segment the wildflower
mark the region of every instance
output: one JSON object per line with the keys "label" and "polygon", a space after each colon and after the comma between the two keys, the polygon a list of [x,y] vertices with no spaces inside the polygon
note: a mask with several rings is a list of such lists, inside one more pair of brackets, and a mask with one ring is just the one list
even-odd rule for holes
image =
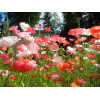
{"label": "wildflower", "polygon": [[44,27],[43,26],[39,24],[37,24],[36,27],[40,29]]}
{"label": "wildflower", "polygon": [[90,74],[91,79],[95,78],[99,78],[99,77],[98,73],[93,73],[95,74]]}
{"label": "wildflower", "polygon": [[71,29],[68,33],[68,35],[79,36],[82,34],[80,30],[77,28],[75,29]]}
{"label": "wildflower", "polygon": [[36,33],[35,29],[31,27],[30,27],[24,32],[29,32],[34,34],[35,33]]}
{"label": "wildflower", "polygon": [[62,76],[56,73],[52,73],[50,74],[46,74],[45,76],[46,78],[50,78],[54,80],[54,82],[61,82],[62,80]]}
{"label": "wildflower", "polygon": [[62,57],[61,56],[57,56],[53,58],[52,61],[57,63],[61,61],[62,61]]}
{"label": "wildflower", "polygon": [[20,40],[22,40],[16,36],[6,36],[8,37],[3,37],[0,41],[0,46],[11,46]]}
{"label": "wildflower", "polygon": [[35,58],[39,59],[40,58],[40,54],[39,53],[35,53],[33,54]]}
{"label": "wildflower", "polygon": [[90,28],[90,31],[91,35],[95,37],[96,38],[100,39],[100,26],[97,26]]}
{"label": "wildflower", "polygon": [[69,52],[72,56],[72,54],[76,54],[76,48],[73,48],[69,46],[66,48],[69,49],[65,52]]}
{"label": "wildflower", "polygon": [[55,62],[53,63],[51,63],[44,66],[47,68],[54,67],[56,64],[56,62]]}
{"label": "wildflower", "polygon": [[58,51],[59,47],[58,44],[54,43],[53,45],[49,44],[45,45],[47,46],[49,50],[56,51]]}
{"label": "wildflower", "polygon": [[79,87],[79,85],[77,85],[77,84],[73,82],[73,83],[70,84],[71,87]]}
{"label": "wildflower", "polygon": [[75,40],[70,38],[70,39],[68,40],[73,41]]}
{"label": "wildflower", "polygon": [[20,22],[19,24],[21,28],[23,31],[28,31],[26,30],[30,27],[29,24],[28,24],[24,22]]}
{"label": "wildflower", "polygon": [[44,67],[41,67],[37,70],[40,72],[44,70]]}
{"label": "wildflower", "polygon": [[81,30],[82,34],[80,35],[90,36],[91,34],[89,29],[84,29],[86,28],[82,29]]}
{"label": "wildflower", "polygon": [[95,43],[95,40],[97,39],[93,38],[89,41],[92,43]]}
{"label": "wildflower", "polygon": [[46,27],[45,29],[44,27],[44,31],[52,31],[50,29],[52,28],[50,27]]}
{"label": "wildflower", "polygon": [[8,64],[14,60],[13,56],[15,55],[11,56],[13,57],[9,58],[9,54],[5,53],[4,53],[0,55],[0,58],[4,58],[5,59],[3,63],[4,64]]}
{"label": "wildflower", "polygon": [[97,63],[97,61],[95,60],[91,60],[91,63]]}
{"label": "wildflower", "polygon": [[4,70],[2,74],[2,78],[3,76],[4,78],[8,77],[8,76],[11,72],[7,70]]}
{"label": "wildflower", "polygon": [[23,73],[27,71],[30,71],[37,66],[36,61],[31,59],[22,59],[24,60],[19,60],[18,62],[18,60],[14,62],[12,67],[11,68],[11,69],[15,69],[19,71],[17,72],[22,72]]}
{"label": "wildflower", "polygon": [[85,84],[85,80],[84,82],[83,78],[77,78],[76,81],[76,83],[80,83],[81,85]]}
{"label": "wildflower", "polygon": [[13,26],[9,28],[9,30],[13,31],[14,34],[17,34],[21,31],[16,29],[18,29],[18,26]]}
{"label": "wildflower", "polygon": [[30,76],[30,77],[34,77],[34,74],[33,74],[31,75]]}
{"label": "wildflower", "polygon": [[11,79],[15,79],[19,76],[15,75],[10,76]]}
{"label": "wildflower", "polygon": [[87,57],[92,58],[96,56],[96,55],[92,53],[90,54],[86,54]]}
{"label": "wildflower", "polygon": [[58,62],[57,67],[61,69],[60,70],[61,72],[64,68],[64,63],[62,62]]}

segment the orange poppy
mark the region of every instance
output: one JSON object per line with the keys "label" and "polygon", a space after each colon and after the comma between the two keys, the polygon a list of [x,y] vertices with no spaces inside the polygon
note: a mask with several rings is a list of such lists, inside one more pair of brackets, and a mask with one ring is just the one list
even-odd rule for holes
{"label": "orange poppy", "polygon": [[97,26],[90,28],[90,32],[93,37],[100,39],[100,26]]}

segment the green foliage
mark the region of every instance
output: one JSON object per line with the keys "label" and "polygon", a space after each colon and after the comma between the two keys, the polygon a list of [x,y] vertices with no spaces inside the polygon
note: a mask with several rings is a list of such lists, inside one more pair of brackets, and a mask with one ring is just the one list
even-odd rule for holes
{"label": "green foliage", "polygon": [[40,16],[41,12],[8,12],[9,22],[10,20],[10,26],[15,25],[19,25],[20,22],[25,22],[30,24],[31,26],[37,24],[37,23],[40,19]]}

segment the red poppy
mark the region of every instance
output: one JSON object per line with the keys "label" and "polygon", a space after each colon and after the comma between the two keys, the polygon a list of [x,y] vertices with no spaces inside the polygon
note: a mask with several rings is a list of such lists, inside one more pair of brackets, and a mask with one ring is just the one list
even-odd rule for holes
{"label": "red poppy", "polygon": [[40,72],[44,70],[44,67],[41,67],[37,70]]}
{"label": "red poppy", "polygon": [[89,41],[92,43],[95,43],[95,40],[97,39],[93,38]]}
{"label": "red poppy", "polygon": [[36,33],[35,29],[31,27],[30,26],[27,30],[27,31],[24,32],[30,32],[34,34],[35,33]]}
{"label": "red poppy", "polygon": [[13,75],[9,77],[12,79],[15,79],[19,76]]}
{"label": "red poppy", "polygon": [[63,65],[65,64],[63,62],[59,62],[57,65],[58,69],[59,67],[61,71],[64,69]]}
{"label": "red poppy", "polygon": [[85,82],[83,78],[77,78],[76,81],[76,83],[80,83],[81,85],[85,84]]}
{"label": "red poppy", "polygon": [[93,37],[100,39],[100,26],[97,26],[90,28],[90,32]]}
{"label": "red poppy", "polygon": [[97,61],[95,60],[91,60],[91,63],[97,63]]}
{"label": "red poppy", "polygon": [[95,78],[99,78],[99,77],[98,73],[93,73],[95,74],[90,74],[91,79]]}
{"label": "red poppy", "polygon": [[50,74],[46,74],[45,76],[46,78],[50,78],[54,80],[54,82],[61,82],[62,80],[62,76],[56,73],[52,73]]}
{"label": "red poppy", "polygon": [[31,75],[30,76],[30,77],[34,77],[34,74],[33,74]]}
{"label": "red poppy", "polygon": [[96,55],[92,53],[90,54],[86,54],[87,57],[92,58],[96,56]]}
{"label": "red poppy", "polygon": [[71,83],[70,86],[73,87],[78,87],[80,86],[75,83]]}
{"label": "red poppy", "polygon": [[50,29],[52,28],[50,27],[46,27],[45,29],[44,27],[44,31],[52,31]]}
{"label": "red poppy", "polygon": [[70,41],[74,41],[74,39],[70,39]]}
{"label": "red poppy", "polygon": [[27,71],[30,71],[37,66],[36,61],[31,59],[21,59],[23,60],[14,62],[12,68],[11,66],[11,70],[14,69],[18,70],[18,72],[22,72],[23,73]]}

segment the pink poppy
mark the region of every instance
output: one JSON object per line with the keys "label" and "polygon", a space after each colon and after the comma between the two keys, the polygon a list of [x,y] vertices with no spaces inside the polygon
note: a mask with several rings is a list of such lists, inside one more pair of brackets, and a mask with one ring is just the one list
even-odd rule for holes
{"label": "pink poppy", "polygon": [[14,60],[13,56],[14,56],[13,54],[12,58],[9,58],[9,54],[5,53],[4,53],[0,55],[0,58],[4,58],[5,59],[3,63],[4,64],[8,64]]}
{"label": "pink poppy", "polygon": [[27,44],[27,47],[29,51],[31,51],[32,54],[34,54],[38,52],[40,48],[36,43],[32,42],[31,42]]}
{"label": "pink poppy", "polygon": [[20,40],[22,40],[16,36],[6,36],[8,37],[3,37],[0,41],[0,46],[11,46]]}
{"label": "pink poppy", "polygon": [[55,62],[53,63],[51,63],[44,66],[47,68],[53,67],[58,63]]}
{"label": "pink poppy", "polygon": [[17,34],[21,31],[16,29],[18,29],[18,26],[13,26],[9,28],[9,30],[13,31],[14,34]]}
{"label": "pink poppy", "polygon": [[68,33],[68,35],[79,36],[83,33],[77,28],[75,29],[71,29]]}
{"label": "pink poppy", "polygon": [[23,38],[30,37],[30,32],[21,32],[17,34],[19,36],[17,37]]}
{"label": "pink poppy", "polygon": [[61,56],[57,56],[53,58],[52,61],[58,63],[58,62],[62,62],[62,57]]}
{"label": "pink poppy", "polygon": [[62,80],[62,76],[56,73],[52,73],[50,74],[46,74],[45,76],[46,78],[50,78],[54,80],[54,82],[61,82]]}
{"label": "pink poppy", "polygon": [[58,51],[59,47],[57,43],[52,44],[54,45],[49,44],[45,45],[47,46],[49,50],[56,51]]}
{"label": "pink poppy", "polygon": [[36,27],[40,29],[44,27],[43,26],[39,24],[37,24]]}
{"label": "pink poppy", "polygon": [[76,54],[76,48],[72,48],[68,46],[67,49],[69,49],[65,52],[69,52],[72,56],[72,54]]}

